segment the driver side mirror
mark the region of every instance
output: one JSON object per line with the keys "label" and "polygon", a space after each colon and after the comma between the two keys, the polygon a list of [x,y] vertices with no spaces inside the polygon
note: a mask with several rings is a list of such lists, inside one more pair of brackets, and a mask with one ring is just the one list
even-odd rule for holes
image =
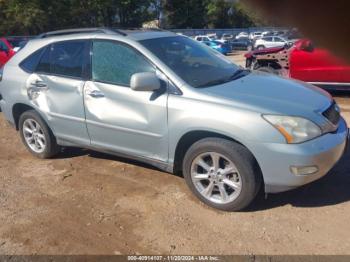
{"label": "driver side mirror", "polygon": [[161,84],[160,80],[156,74],[157,73],[148,72],[145,72],[141,73],[136,73],[131,77],[130,86],[132,90],[137,91],[154,91],[160,89],[161,85]]}

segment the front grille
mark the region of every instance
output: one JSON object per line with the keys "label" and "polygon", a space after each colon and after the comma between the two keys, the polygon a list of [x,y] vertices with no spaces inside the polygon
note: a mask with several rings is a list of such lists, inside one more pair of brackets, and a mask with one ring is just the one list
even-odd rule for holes
{"label": "front grille", "polygon": [[340,111],[338,106],[334,101],[331,106],[326,110],[322,113],[333,125],[338,125],[340,118]]}

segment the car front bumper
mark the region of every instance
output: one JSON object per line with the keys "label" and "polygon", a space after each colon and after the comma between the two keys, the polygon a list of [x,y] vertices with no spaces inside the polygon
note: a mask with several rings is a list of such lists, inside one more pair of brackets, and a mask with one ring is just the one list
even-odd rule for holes
{"label": "car front bumper", "polygon": [[[254,154],[259,164],[263,174],[265,185],[265,193],[276,193],[286,191],[306,184],[316,180],[327,174],[343,155],[346,149],[349,138],[349,131],[345,120],[341,118],[338,129],[335,133],[329,133],[310,141],[300,144],[288,144],[266,143],[256,144],[252,145]],[[292,167],[306,168],[311,167],[317,167],[317,171],[311,174],[305,175],[297,175],[292,172]]]}

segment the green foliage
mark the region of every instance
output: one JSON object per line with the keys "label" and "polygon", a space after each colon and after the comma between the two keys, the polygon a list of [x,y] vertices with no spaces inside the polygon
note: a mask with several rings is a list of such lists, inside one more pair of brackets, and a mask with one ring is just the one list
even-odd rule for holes
{"label": "green foliage", "polygon": [[144,22],[157,19],[159,6],[166,18],[165,26],[168,28],[205,28],[209,27],[218,28],[247,27],[261,24],[255,13],[245,7],[241,2],[224,0],[59,0],[0,0],[0,35],[9,35],[38,34],[44,31],[49,31],[66,28],[81,27],[96,27],[100,26],[121,27],[141,27]]}
{"label": "green foliage", "polygon": [[166,27],[175,28],[201,28],[206,27],[207,23],[207,6],[210,1],[206,0],[164,0],[163,5],[164,14],[166,17]]}

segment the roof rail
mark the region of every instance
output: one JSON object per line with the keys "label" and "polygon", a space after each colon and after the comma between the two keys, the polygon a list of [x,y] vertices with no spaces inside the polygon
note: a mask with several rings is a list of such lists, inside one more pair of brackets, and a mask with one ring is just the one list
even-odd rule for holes
{"label": "roof rail", "polygon": [[54,31],[41,34],[36,38],[45,38],[49,37],[67,35],[71,34],[88,33],[96,33],[115,34],[115,33],[119,34],[123,36],[126,36],[127,34],[117,29],[101,28],[79,28],[75,29],[70,29]]}

